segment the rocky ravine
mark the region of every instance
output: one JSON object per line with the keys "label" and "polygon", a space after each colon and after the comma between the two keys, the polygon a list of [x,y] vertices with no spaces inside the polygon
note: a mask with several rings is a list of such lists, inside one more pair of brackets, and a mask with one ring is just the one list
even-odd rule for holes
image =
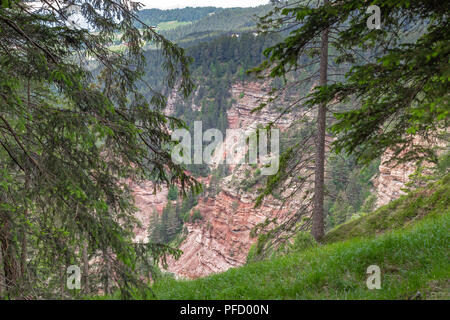
{"label": "rocky ravine", "polygon": [[183,253],[179,260],[169,259],[169,271],[181,277],[192,278],[200,277],[213,273],[222,272],[232,267],[244,265],[250,246],[257,240],[250,237],[250,231],[256,225],[277,212],[277,207],[267,202],[257,209],[253,208],[254,199],[248,195],[235,193],[233,189],[225,189],[213,198],[203,198],[196,207],[203,216],[203,221],[193,224],[187,224],[188,234],[185,240],[180,247]]}
{"label": "rocky ravine", "polygon": [[[269,217],[283,217],[289,214],[287,210],[279,211],[280,203],[270,198],[266,199],[259,208],[254,209],[255,194],[243,192],[236,181],[245,181],[245,171],[249,170],[248,165],[234,166],[230,165],[232,174],[220,181],[219,187],[221,191],[213,197],[200,198],[198,205],[194,209],[198,209],[204,219],[194,224],[187,224],[188,235],[179,248],[184,252],[178,260],[169,259],[169,271],[179,276],[189,278],[195,278],[218,272],[222,272],[232,267],[244,265],[250,247],[257,240],[250,236],[251,229]],[[265,125],[279,117],[277,113],[266,109],[257,113],[252,113],[251,110],[257,107],[266,98],[266,90],[263,85],[257,82],[250,82],[245,84],[237,83],[232,85],[231,92],[233,99],[237,102],[227,111],[227,118],[230,129],[255,130],[259,124]],[[226,154],[233,144],[227,136],[223,145],[217,148],[216,154]],[[289,124],[288,118],[283,118],[278,121],[281,130]]]}
{"label": "rocky ravine", "polygon": [[[418,165],[414,162],[409,162],[396,164],[395,162],[389,162],[394,153],[392,150],[386,150],[381,158],[381,162],[379,168],[379,174],[373,179],[373,183],[377,199],[376,203],[376,207],[382,206],[406,193],[402,190],[410,180],[410,176],[416,171]],[[423,138],[416,136],[413,141],[414,145],[427,146],[432,146],[438,154],[436,155],[441,155],[448,151],[449,146],[445,140],[441,140],[436,138],[428,140],[424,140]],[[425,162],[421,164],[423,170],[423,174],[432,174],[434,164],[425,161]],[[447,135],[450,130],[447,129]]]}
{"label": "rocky ravine", "polygon": [[[250,247],[257,240],[250,236],[251,229],[269,217],[277,217],[282,219],[290,214],[288,209],[279,210],[281,204],[273,198],[267,198],[258,209],[253,208],[256,195],[249,192],[243,192],[239,187],[238,181],[245,181],[246,177],[245,172],[250,169],[248,165],[230,166],[231,174],[219,182],[219,192],[211,197],[206,194],[198,199],[198,205],[191,210],[199,210],[203,219],[194,223],[186,223],[187,234],[179,248],[184,252],[178,260],[168,259],[169,271],[182,278],[195,278],[225,271],[230,268],[244,265]],[[276,119],[278,114],[273,111],[265,109],[259,113],[250,113],[256,107],[264,100],[266,93],[264,86],[256,82],[233,84],[231,89],[232,97],[236,101],[227,112],[229,128],[249,130],[256,128],[258,124],[265,124]],[[415,169],[413,165],[407,164],[394,168],[382,163],[390,156],[386,154],[380,166],[380,173],[374,181],[375,191],[378,197],[377,206],[382,205],[400,196],[409,176]],[[148,182],[138,185],[132,185],[136,199],[136,204],[140,211],[137,216],[142,223],[142,227],[135,230],[136,234],[136,241],[147,241],[149,218],[154,209],[160,214],[167,203],[167,188],[162,188],[154,194],[153,184]],[[278,121],[281,130],[289,125],[289,119],[284,118]],[[299,207],[295,199],[284,208],[294,208]],[[216,153],[226,153],[224,146],[216,148]],[[225,146],[233,145],[232,141],[225,140]],[[202,179],[206,188],[209,183],[209,179]]]}
{"label": "rocky ravine", "polygon": [[[259,208],[253,209],[256,194],[242,192],[236,182],[245,180],[244,173],[250,169],[248,165],[230,166],[231,174],[219,183],[220,192],[212,197],[205,196],[199,198],[198,205],[191,210],[199,210],[204,220],[186,224],[187,235],[179,248],[184,252],[178,260],[168,259],[169,271],[180,277],[195,278],[218,272],[222,272],[232,267],[240,266],[245,263],[249,249],[256,239],[250,237],[250,232],[253,227],[262,222],[268,217],[283,216],[287,215],[287,210],[279,211],[280,204],[273,199],[266,199]],[[258,113],[251,113],[252,109],[258,106],[266,96],[266,89],[259,83],[253,82],[243,84],[239,83],[233,85],[231,89],[232,96],[236,103],[226,112],[230,129],[255,130],[258,124],[265,124],[276,119],[278,113],[268,110]],[[137,215],[142,224],[141,228],[135,229],[136,241],[147,241],[148,234],[149,216],[155,210],[161,214],[164,207],[167,203],[167,188],[162,188],[154,194],[153,183],[147,182],[139,185],[132,184],[137,206],[140,210]],[[234,144],[225,138],[226,148],[222,146],[217,148],[217,154],[222,152],[226,153],[229,146]],[[284,118],[279,121],[281,129],[288,125],[288,119]],[[203,182],[206,188],[210,179],[204,179]]]}
{"label": "rocky ravine", "polygon": [[382,156],[378,174],[373,181],[373,183],[376,195],[376,206],[377,208],[386,204],[406,193],[402,189],[409,180],[409,176],[416,170],[416,166],[412,163],[405,163],[394,166],[386,162],[391,158],[393,152],[387,151]]}

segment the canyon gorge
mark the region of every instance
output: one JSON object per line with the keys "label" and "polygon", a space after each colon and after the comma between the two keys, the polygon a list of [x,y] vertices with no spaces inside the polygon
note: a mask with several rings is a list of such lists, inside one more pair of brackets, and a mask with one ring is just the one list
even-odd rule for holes
{"label": "canyon gorge", "polygon": [[[264,199],[260,207],[254,208],[257,191],[255,186],[247,190],[241,186],[241,182],[248,180],[255,174],[255,169],[246,163],[239,165],[230,165],[229,175],[219,180],[218,184],[215,188],[217,192],[205,192],[198,198],[198,202],[191,211],[198,210],[203,218],[194,222],[185,222],[184,236],[179,248],[183,252],[178,260],[169,256],[167,271],[180,278],[196,278],[219,272],[245,264],[250,247],[257,241],[256,237],[251,237],[251,230],[268,218],[285,219],[299,204],[299,197],[292,199],[280,210],[281,202],[271,196]],[[235,129],[251,130],[275,120],[280,114],[276,111],[265,108],[261,113],[251,111],[267,98],[267,86],[259,82],[250,81],[248,82],[236,82],[231,85],[230,91],[233,103],[227,111],[228,128]],[[160,216],[168,201],[168,190],[165,186],[154,189],[154,185],[148,181],[140,184],[130,183],[138,209],[137,217],[143,225],[135,230],[135,242],[147,242],[151,212],[156,211]],[[380,206],[400,196],[409,176],[415,169],[414,164],[408,163],[393,167],[385,163],[389,156],[386,152],[379,167],[379,174],[373,178],[373,191],[377,196],[376,207]],[[276,122],[281,131],[290,125],[290,116],[283,116]],[[166,112],[169,116],[174,111],[173,104],[177,97],[170,97]],[[211,175],[199,178],[207,191],[211,181]],[[226,152],[223,145],[216,148],[215,154]],[[224,145],[228,147],[234,144],[225,137]]]}

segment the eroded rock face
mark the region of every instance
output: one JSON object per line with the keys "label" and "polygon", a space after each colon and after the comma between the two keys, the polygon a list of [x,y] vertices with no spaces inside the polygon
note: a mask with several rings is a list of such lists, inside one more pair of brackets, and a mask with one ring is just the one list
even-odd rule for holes
{"label": "eroded rock face", "polygon": [[253,200],[229,190],[224,189],[213,198],[205,198],[201,199],[195,209],[198,209],[203,217],[201,221],[191,224],[187,224],[188,234],[185,240],[180,247],[183,253],[179,260],[169,259],[169,271],[186,278],[195,278],[208,275],[212,273],[222,272],[232,267],[244,265],[250,246],[257,240],[250,237],[251,229],[257,224],[263,221],[268,217],[273,215],[276,209],[266,202],[258,209],[253,209]]}
{"label": "eroded rock face", "polygon": [[379,173],[373,181],[373,183],[377,199],[376,202],[376,208],[380,207],[401,196],[401,195],[406,193],[401,190],[409,180],[409,176],[416,170],[416,166],[412,163],[406,163],[395,166],[391,163],[386,163],[391,157],[393,152],[387,151],[383,154],[379,168]]}
{"label": "eroded rock face", "polygon": [[163,210],[167,203],[168,190],[165,186],[160,187],[155,190],[154,185],[151,181],[145,181],[139,184],[130,181],[130,187],[133,193],[135,200],[135,205],[139,210],[136,214],[136,218],[140,221],[142,226],[134,230],[135,237],[135,241],[146,243],[148,240],[148,234],[150,218],[154,210],[161,215]]}
{"label": "eroded rock face", "polygon": [[[229,128],[236,129],[256,129],[258,124],[266,124],[277,119],[279,117],[279,113],[269,108],[265,108],[258,112],[251,113],[251,111],[262,103],[267,102],[267,98],[268,88],[267,84],[256,82],[248,82],[246,83],[233,83],[231,89],[232,98],[237,102],[227,111],[227,116]],[[277,127],[281,129],[285,128],[290,122],[289,117],[284,116],[277,120]]]}
{"label": "eroded rock face", "polygon": [[[288,209],[279,210],[281,204],[271,198],[265,199],[260,207],[255,209],[254,205],[256,196],[252,191],[244,192],[239,187],[239,183],[249,178],[246,174],[251,170],[249,166],[245,165],[229,165],[231,174],[220,181],[219,186],[220,192],[215,196],[200,198],[198,205],[192,210],[199,210],[204,219],[193,224],[187,224],[188,235],[180,247],[183,253],[179,260],[169,259],[169,271],[186,278],[195,278],[225,271],[229,268],[244,265],[250,247],[257,239],[250,236],[251,230],[258,224],[263,222],[268,218],[276,217],[281,220],[290,214]],[[264,125],[276,119],[279,115],[277,111],[265,109],[261,112],[254,113],[250,112],[266,100],[267,92],[263,84],[255,82],[233,84],[231,89],[232,97],[236,101],[228,111],[227,116],[230,129],[241,129],[246,132],[257,129],[258,125]],[[223,145],[216,149],[216,155],[223,156],[233,145],[231,138],[227,136]],[[289,125],[289,118],[280,118],[277,127],[282,130]]]}
{"label": "eroded rock face", "polygon": [[[230,165],[229,169],[232,173],[219,182],[219,192],[213,195],[207,193],[199,198],[197,206],[191,211],[199,210],[203,219],[194,223],[186,223],[187,235],[179,248],[184,252],[178,260],[168,259],[169,271],[180,277],[195,278],[222,271],[244,264],[250,247],[257,240],[250,236],[251,229],[269,217],[283,217],[288,215],[288,209],[279,210],[280,204],[275,199],[267,198],[258,209],[254,209],[254,203],[256,196],[253,191],[243,192],[240,188],[240,182],[248,178],[245,174],[251,171],[250,165],[243,165]],[[231,89],[232,97],[236,101],[227,112],[228,124],[231,129],[255,130],[259,124],[264,125],[278,117],[278,112],[264,109],[260,114],[250,112],[266,99],[266,90],[263,84],[256,82],[233,84]],[[154,195],[151,182],[139,185],[133,185],[137,205],[140,210],[138,216],[143,226],[136,231],[136,241],[147,241],[149,218],[154,209],[160,214],[167,202],[167,189],[163,188]],[[216,154],[224,153],[233,142],[226,139],[224,145],[216,149]],[[287,118],[283,118],[278,122],[281,130],[290,123]],[[203,183],[207,187],[210,179],[203,179]]]}
{"label": "eroded rock face", "polygon": [[[401,190],[405,188],[407,183],[410,182],[410,176],[417,170],[417,164],[414,162],[410,162],[397,164],[394,162],[389,162],[394,153],[392,150],[386,150],[381,159],[381,162],[379,168],[379,173],[373,181],[374,186],[377,198],[376,207],[379,207],[388,203],[391,201],[396,199],[406,193]],[[427,146],[431,146],[436,148],[437,155],[442,154],[448,147],[446,141],[436,139],[426,140],[420,137],[415,137],[413,141],[414,145]],[[421,165],[424,175],[431,175],[433,170],[434,164],[425,161]],[[401,157],[405,150],[398,156]]]}

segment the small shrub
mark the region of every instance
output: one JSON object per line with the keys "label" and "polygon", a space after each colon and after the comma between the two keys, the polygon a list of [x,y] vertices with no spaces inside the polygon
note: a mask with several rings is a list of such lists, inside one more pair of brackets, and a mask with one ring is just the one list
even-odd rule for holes
{"label": "small shrub", "polygon": [[309,232],[300,232],[296,234],[294,238],[294,242],[291,244],[290,249],[291,252],[301,252],[314,247],[317,246],[317,242],[315,240]]}
{"label": "small shrub", "polygon": [[168,199],[171,200],[176,200],[178,197],[178,190],[177,186],[172,186],[169,188],[168,195]]}
{"label": "small shrub", "polygon": [[196,209],[196,211],[195,209],[191,218],[191,222],[195,222],[199,220],[203,220],[203,217],[198,209]]}

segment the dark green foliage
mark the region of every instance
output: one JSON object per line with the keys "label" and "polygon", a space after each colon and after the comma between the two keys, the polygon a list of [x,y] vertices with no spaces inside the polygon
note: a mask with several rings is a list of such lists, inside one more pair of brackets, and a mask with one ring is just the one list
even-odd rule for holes
{"label": "dark green foliage", "polygon": [[203,220],[203,217],[198,209],[196,209],[195,211],[194,209],[190,222],[195,223],[196,221]]}
{"label": "dark green foliage", "polygon": [[263,60],[264,56],[262,53],[265,48],[279,40],[279,36],[275,35],[259,35],[249,32],[240,32],[239,37],[227,35],[220,36],[211,41],[199,43],[195,46],[187,48],[187,54],[195,59],[192,64],[193,72],[195,68],[203,67],[201,75],[205,77],[207,81],[214,81],[213,77],[223,77],[227,72],[231,75],[244,73],[243,71],[260,64]]}
{"label": "dark green foliage", "polygon": [[270,6],[266,5],[253,8],[228,8],[224,9],[220,8],[216,8],[215,13],[207,16],[189,25],[177,29],[164,32],[164,35],[169,39],[177,42],[178,43],[196,43],[207,40],[225,33],[229,34],[236,32],[255,30],[256,26],[257,16],[263,15],[269,10]]}
{"label": "dark green foliage", "polygon": [[181,216],[183,217],[183,221],[186,222],[192,222],[192,220],[191,209],[197,205],[197,198],[191,194],[188,194],[187,197],[184,198],[182,202],[181,209]]}
{"label": "dark green foliage", "polygon": [[[323,5],[313,9],[300,5],[284,9],[282,15],[293,15],[300,24],[285,40],[265,51],[268,59],[262,66],[262,70],[273,65],[269,73],[273,76],[281,76],[291,68],[298,66],[298,56],[305,51],[307,44],[325,28],[340,27],[335,38],[338,63],[350,62],[354,64],[344,80],[325,87],[318,87],[310,96],[307,104],[312,106],[322,103],[328,103],[337,98],[342,102],[356,104],[356,108],[350,111],[335,113],[338,120],[331,130],[340,137],[334,144],[337,150],[355,153],[361,161],[366,163],[380,156],[389,147],[395,151],[394,156],[397,160],[407,161],[424,157],[436,162],[436,154],[424,145],[415,143],[414,138],[418,136],[429,138],[436,136],[448,126],[449,41],[448,22],[449,3],[437,0],[375,1],[381,9],[382,25],[380,30],[367,28],[367,19],[370,14],[363,13],[370,3],[363,0],[350,0]],[[366,56],[361,60],[355,51],[363,52]],[[269,27],[277,21],[269,20]],[[418,36],[408,36],[413,33]]]}
{"label": "dark green foliage", "polygon": [[171,186],[168,191],[168,200],[176,200],[178,197],[178,188],[175,186]]}
{"label": "dark green foliage", "polygon": [[[327,176],[326,185],[327,195],[325,199],[326,222],[327,230],[348,220],[359,211],[367,212],[371,211],[370,202],[364,203],[369,196],[370,197],[373,186],[371,180],[377,173],[380,161],[373,161],[369,166],[363,166],[358,164],[355,156],[341,155],[332,154],[327,163]],[[366,204],[366,208],[362,210],[363,203]]]}
{"label": "dark green foliage", "polygon": [[205,17],[209,14],[216,11],[221,9],[213,7],[187,7],[185,8],[168,10],[154,9],[144,9],[139,11],[138,15],[142,21],[148,25],[153,26],[157,26],[160,22],[173,21],[182,21],[184,22],[195,21]]}
{"label": "dark green foliage", "polygon": [[199,214],[198,210],[195,210],[191,216],[191,212],[192,208],[197,205],[197,197],[193,193],[189,193],[184,197],[182,201],[176,201],[175,207],[172,201],[177,199],[177,193],[172,193],[176,196],[174,200],[169,200],[160,216],[155,210],[152,214],[149,225],[149,241],[152,243],[157,243],[168,244],[174,241],[183,231],[183,225],[186,221],[191,223],[202,218]]}
{"label": "dark green foliage", "polygon": [[[112,271],[124,297],[130,296],[130,287],[141,287],[142,283],[135,268],[144,257],[138,247],[131,242],[135,225],[133,199],[124,178],[133,177],[136,181],[150,177],[157,183],[179,183],[182,189],[197,184],[172,162],[167,147],[170,143],[169,129],[182,125],[178,120],[166,118],[161,111],[166,99],[157,91],[146,97],[138,91],[139,83],[146,64],[141,45],[145,41],[159,46],[164,54],[162,58],[165,75],[162,79],[170,89],[177,82],[181,94],[186,96],[192,88],[184,50],[170,42],[149,28],[135,29],[137,3],[125,8],[120,2],[108,1],[81,1],[76,4],[81,9],[80,13],[97,32],[73,26],[68,22],[67,11],[74,1],[59,1],[58,7],[33,11],[25,1],[14,1],[9,8],[0,7],[0,238],[4,262],[7,266],[8,298],[29,294],[38,297],[56,297],[60,271],[69,265],[80,264],[81,248],[86,242],[89,248],[89,259],[103,252],[114,258],[114,264],[104,263]],[[124,52],[113,52],[107,48],[120,31],[121,41],[129,44]],[[145,250],[160,259],[165,247],[167,253],[175,253],[163,245],[146,245]],[[63,287],[58,296],[63,298],[70,294]]]}
{"label": "dark green foliage", "polygon": [[160,217],[156,211],[152,215],[151,221],[149,226],[150,230],[149,241],[155,243],[160,243],[167,244],[171,242],[181,230],[183,225],[183,222],[180,207],[179,209],[179,204],[177,201],[175,208],[170,200],[169,200]]}

